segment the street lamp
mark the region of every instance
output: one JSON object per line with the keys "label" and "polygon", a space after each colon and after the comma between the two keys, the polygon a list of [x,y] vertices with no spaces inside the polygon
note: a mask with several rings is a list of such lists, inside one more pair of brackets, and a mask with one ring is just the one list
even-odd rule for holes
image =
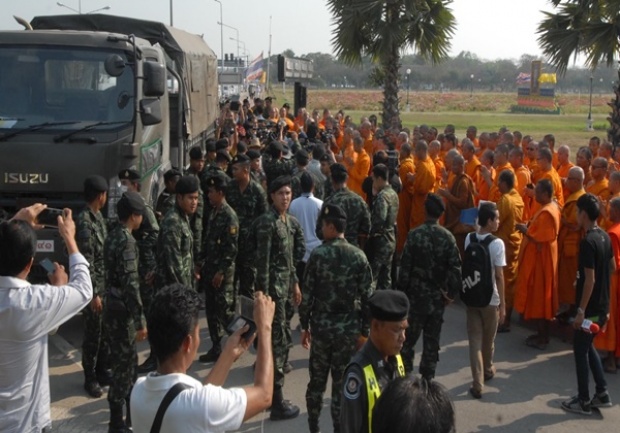
{"label": "street lamp", "polygon": [[[234,37],[229,37],[229,39],[237,42],[237,46],[239,50],[239,47],[239,43],[243,44],[243,47],[244,55],[248,56],[247,55],[247,51],[245,42],[242,41],[238,39],[232,38]],[[240,58],[239,55],[239,51],[238,52],[238,58]]]}
{"label": "street lamp", "polygon": [[473,97],[473,88],[474,78],[474,74],[471,74],[470,77],[470,98]]}
{"label": "street lamp", "polygon": [[593,126],[592,117],[592,102],[593,82],[593,77],[591,74],[590,78],[590,82],[589,103],[589,111],[587,121],[587,128],[588,132],[593,130],[592,124]]}
{"label": "street lamp", "polygon": [[[238,42],[239,37],[239,33],[238,29],[229,25],[225,24],[222,22],[218,22],[218,24],[228,28],[236,31],[236,35],[237,39],[236,39]],[[237,58],[239,58],[239,44],[237,43]]]}
{"label": "street lamp", "polygon": [[224,63],[223,34],[223,11],[222,4],[220,0],[213,0],[218,3],[219,3],[220,7],[220,21],[219,21],[221,29],[221,55],[220,62],[221,66],[220,73],[223,71]]}
{"label": "street lamp", "polygon": [[409,94],[410,86],[410,79],[411,69],[409,68],[407,69],[406,70],[406,80],[407,88],[406,107],[406,111],[409,112],[410,110]]}

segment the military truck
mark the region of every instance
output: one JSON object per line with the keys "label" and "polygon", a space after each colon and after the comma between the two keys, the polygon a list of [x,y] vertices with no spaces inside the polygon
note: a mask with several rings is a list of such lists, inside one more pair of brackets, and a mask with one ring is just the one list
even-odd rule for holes
{"label": "military truck", "polygon": [[[69,207],[78,210],[83,206],[83,179],[92,174],[102,175],[109,181],[108,203],[105,212],[109,218],[115,218],[115,206],[123,192],[117,175],[122,169],[135,168],[141,173],[143,197],[153,204],[163,189],[163,175],[170,167],[185,167],[188,148],[200,144],[214,131],[218,108],[216,56],[201,37],[160,23],[106,15],[37,16],[30,23],[30,29],[18,31],[0,31],[0,208],[5,217],[35,202],[42,202],[53,208]],[[44,229],[39,234],[38,253],[60,261],[64,251],[56,229]]]}

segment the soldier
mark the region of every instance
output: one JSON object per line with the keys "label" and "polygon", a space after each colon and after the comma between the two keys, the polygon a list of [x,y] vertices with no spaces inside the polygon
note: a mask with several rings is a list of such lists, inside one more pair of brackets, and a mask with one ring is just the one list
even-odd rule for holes
{"label": "soldier", "polygon": [[371,316],[369,338],[358,353],[354,355],[346,369],[343,378],[340,420],[340,433],[369,433],[372,422],[372,416],[374,405],[381,392],[392,379],[405,376],[405,371],[400,353],[405,337],[409,307],[407,296],[400,292],[389,289],[375,292],[368,300],[368,308]]}
{"label": "soldier", "polygon": [[194,276],[198,274],[199,270],[194,264],[193,251],[193,237],[188,218],[195,213],[197,207],[200,187],[197,179],[192,176],[184,176],[176,183],[176,201],[174,209],[168,212],[162,221],[157,244],[157,264],[156,287],[160,288],[173,283],[179,283],[189,287],[193,287]]}
{"label": "soldier", "polygon": [[[138,271],[140,279],[140,294],[145,313],[149,309],[150,303],[154,295],[154,282],[157,265],[156,249],[159,230],[159,226],[153,210],[147,203],[143,216],[142,222],[137,230],[132,234],[136,240],[139,252],[138,267]],[[131,169],[121,170],[119,174],[122,186],[126,187],[128,191],[139,193],[141,188],[139,173],[135,170]],[[138,368],[138,373],[142,374],[155,370],[157,366],[155,357],[150,353],[146,360]]]}
{"label": "soldier", "polygon": [[291,175],[297,163],[293,160],[287,160],[283,158],[283,156],[285,149],[285,144],[279,141],[273,141],[267,149],[266,154],[267,158],[263,157],[263,167],[265,174],[268,188],[270,189],[270,185],[277,177]]}
{"label": "soldier", "polygon": [[355,351],[356,341],[360,335],[368,336],[368,325],[363,323],[362,313],[372,292],[372,275],[369,263],[363,251],[347,242],[344,236],[345,228],[347,224],[347,215],[341,207],[329,203],[324,205],[321,211],[322,228],[324,243],[313,250],[307,263],[303,279],[303,296],[299,310],[302,333],[302,346],[310,351],[309,371],[310,379],[306,393],[309,429],[311,433],[319,433],[319,419],[328,376],[332,372],[332,390],[331,413],[335,433],[340,432],[340,402],[343,372]]}
{"label": "soldier", "polygon": [[84,324],[84,335],[82,349],[82,362],[85,378],[84,388],[91,397],[98,398],[102,396],[102,390],[100,385],[109,385],[108,366],[108,348],[102,322],[103,298],[105,286],[104,243],[107,235],[106,222],[100,211],[104,207],[107,200],[108,183],[102,176],[93,175],[87,178],[84,183],[84,195],[86,206],[77,217],[77,232],[76,239],[79,249],[88,261],[91,272],[91,278],[93,289],[93,298],[89,305],[83,310]]}
{"label": "soldier", "polygon": [[[208,182],[210,178],[220,174],[227,175],[228,166],[231,161],[231,157],[227,150],[221,149],[216,152],[215,161],[203,170],[199,178],[200,182],[201,196],[208,190]],[[209,218],[208,217],[212,210],[207,198],[206,202],[203,196],[202,220],[203,232],[207,231]],[[223,142],[228,143],[226,139],[218,140],[218,143]],[[201,257],[199,255],[194,257]]]}
{"label": "soldier", "polygon": [[[335,191],[325,200],[325,204],[329,203],[340,206],[347,216],[347,223],[345,227],[345,239],[351,244],[363,249],[370,231],[370,213],[368,207],[363,199],[357,194],[347,188],[348,173],[346,168],[343,164],[338,163],[330,165],[332,190]],[[322,238],[322,218],[320,213],[317,223],[316,231],[319,238]]]}
{"label": "soldier", "polygon": [[176,184],[182,175],[181,172],[175,169],[170,169],[164,173],[164,181],[165,189],[158,198],[156,205],[155,212],[159,222],[161,221],[168,211],[174,207],[176,199],[175,192]]}
{"label": "soldier", "polygon": [[199,361],[203,363],[216,362],[221,353],[221,341],[227,326],[233,318],[234,306],[234,289],[235,261],[237,254],[237,246],[239,231],[239,223],[235,212],[226,201],[226,192],[228,184],[228,178],[222,174],[209,178],[208,196],[210,204],[213,209],[208,219],[210,219],[204,241],[204,258],[200,281],[203,286],[205,294],[205,304],[209,331],[212,343],[212,347],[206,354],[199,357]]}
{"label": "soldier", "polygon": [[[206,230],[206,223],[203,222],[203,218],[208,215],[208,211],[205,208],[205,199],[206,189],[201,183],[201,189],[199,193],[198,203],[196,211],[190,218],[190,228],[191,226],[194,242],[193,246],[194,250],[193,253],[195,258],[201,257],[202,255],[201,249],[203,244],[202,243],[203,229]],[[194,146],[189,150],[190,164],[184,172],[184,176],[194,176],[200,181],[205,171],[205,158],[200,146]]]}
{"label": "soldier", "polygon": [[[111,357],[112,381],[107,397],[110,409],[109,433],[129,433],[131,425],[129,402],[131,391],[137,377],[136,365],[137,361],[136,341],[141,341],[146,338],[147,332],[140,295],[140,287],[138,267],[138,246],[131,233],[140,227],[146,207],[143,198],[136,192],[126,192],[116,205],[119,222],[109,234],[106,240],[104,250],[106,274],[106,295],[104,317],[108,331]],[[123,407],[126,403],[127,418],[123,420]]]}
{"label": "soldier", "polygon": [[388,167],[383,164],[378,164],[372,169],[373,189],[376,193],[372,205],[370,238],[366,248],[367,254],[372,267],[374,283],[377,290],[388,289],[392,287],[392,280],[391,276],[392,262],[396,246],[395,226],[399,203],[397,194],[388,181]]}
{"label": "soldier", "polygon": [[255,261],[257,269],[256,290],[261,291],[273,298],[276,304],[276,310],[272,330],[275,375],[274,376],[274,392],[272,401],[271,420],[280,420],[293,418],[299,416],[299,408],[283,398],[284,373],[283,369],[288,348],[290,331],[286,325],[286,303],[290,290],[293,290],[293,295],[296,306],[301,302],[301,295],[295,271],[295,257],[304,247],[295,248],[295,240],[294,233],[301,230],[298,221],[287,213],[291,198],[290,176],[281,176],[271,182],[269,192],[273,204],[271,209],[256,220],[254,224],[255,229],[254,236],[256,251]]}
{"label": "soldier", "polygon": [[409,232],[403,251],[398,282],[398,288],[407,295],[412,306],[409,317],[409,325],[402,353],[407,374],[413,371],[414,347],[422,331],[424,331],[423,352],[419,370],[421,375],[428,380],[434,379],[438,358],[439,342],[445,306],[453,301],[462,286],[461,273],[461,260],[454,236],[446,229],[439,225],[438,221],[445,209],[442,199],[431,192],[424,202],[426,219],[424,223]]}
{"label": "soldier", "polygon": [[250,149],[246,154],[250,159],[250,172],[252,180],[256,182],[266,191],[267,187],[266,180],[266,176],[261,166],[261,155],[259,151],[255,149]]}
{"label": "soldier", "polygon": [[254,249],[249,241],[249,235],[252,224],[255,219],[267,211],[267,201],[265,192],[257,182],[250,177],[250,158],[245,155],[237,155],[232,161],[232,169],[233,179],[228,185],[226,193],[226,201],[235,212],[239,223],[239,250],[237,256],[235,268],[235,285],[239,285],[238,294],[253,298],[255,275],[256,271],[253,261]]}
{"label": "soldier", "polygon": [[[320,170],[322,174],[326,179],[323,184],[324,188],[324,200],[326,200],[334,193],[334,189],[332,184],[331,173],[331,167],[334,163],[334,162],[330,154],[325,154],[321,156],[320,163]],[[320,229],[320,225],[316,228]]]}

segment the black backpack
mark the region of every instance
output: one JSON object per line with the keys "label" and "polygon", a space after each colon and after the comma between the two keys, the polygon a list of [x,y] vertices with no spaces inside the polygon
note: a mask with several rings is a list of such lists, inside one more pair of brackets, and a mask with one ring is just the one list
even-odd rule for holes
{"label": "black backpack", "polygon": [[469,239],[469,245],[465,250],[464,259],[462,265],[462,289],[460,293],[461,300],[468,306],[473,307],[485,307],[489,305],[493,294],[493,275],[491,259],[489,249],[490,243],[497,239],[494,235],[488,235],[484,240],[479,241],[474,231],[468,235]]}

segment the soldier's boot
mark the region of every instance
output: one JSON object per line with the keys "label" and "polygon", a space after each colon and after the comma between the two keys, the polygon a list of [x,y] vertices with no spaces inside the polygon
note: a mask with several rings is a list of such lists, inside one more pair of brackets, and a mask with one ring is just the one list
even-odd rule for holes
{"label": "soldier's boot", "polygon": [[86,374],[85,377],[84,389],[85,389],[88,395],[94,398],[99,398],[103,395],[103,391],[96,378],[96,374]]}
{"label": "soldier's boot", "polygon": [[308,418],[309,432],[312,433],[320,433],[319,423],[318,419],[314,419],[314,417],[311,419],[310,415]]}
{"label": "soldier's boot", "polygon": [[221,344],[218,340],[218,342],[214,342],[212,348],[205,354],[200,356],[199,358],[199,362],[204,363],[212,363],[217,361],[218,360],[221,353]]}
{"label": "soldier's boot", "polygon": [[280,420],[292,419],[298,416],[300,412],[300,408],[297,406],[292,404],[290,401],[284,400],[283,393],[281,387],[274,390],[271,410],[270,419],[275,421]]}
{"label": "soldier's boot", "polygon": [[131,433],[131,430],[127,427],[123,418],[123,405],[110,403],[110,419],[108,433]]}
{"label": "soldier's boot", "polygon": [[151,352],[146,360],[141,364],[137,367],[137,373],[140,374],[144,374],[148,373],[157,369],[157,362],[152,352]]}
{"label": "soldier's boot", "polygon": [[101,387],[110,386],[112,382],[112,374],[110,369],[102,369],[97,371],[96,375],[97,379],[97,381]]}

